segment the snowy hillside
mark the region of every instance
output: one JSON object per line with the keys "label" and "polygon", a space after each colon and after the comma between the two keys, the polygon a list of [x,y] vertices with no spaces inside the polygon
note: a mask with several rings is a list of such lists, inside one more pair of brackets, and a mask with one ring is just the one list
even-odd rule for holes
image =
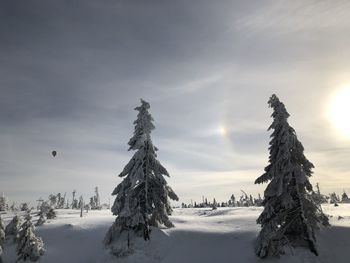
{"label": "snowy hillside", "polygon": [[[330,221],[333,227],[322,230],[319,234],[318,241],[320,256],[316,257],[307,250],[301,249],[294,250],[278,259],[261,260],[255,256],[253,246],[260,227],[254,222],[262,210],[256,207],[242,208],[222,208],[212,211],[208,209],[175,209],[171,219],[176,228],[160,230],[153,229],[150,242],[136,244],[135,253],[127,258],[117,259],[109,254],[102,244],[103,237],[115,218],[109,211],[91,211],[82,218],[79,217],[79,211],[73,210],[58,210],[58,218],[49,221],[42,226],[36,228],[36,233],[44,240],[46,252],[39,262],[46,263],[78,262],[91,263],[99,262],[144,263],[156,262],[173,263],[185,262],[218,263],[229,263],[236,262],[243,263],[264,262],[305,263],[309,262],[336,263],[350,263],[350,204],[340,204],[338,208],[330,205],[324,206],[325,212],[332,216]],[[14,246],[6,245],[4,252],[4,262],[15,262]],[[1,214],[6,224],[12,218],[11,214]],[[35,221],[39,217],[33,217]]]}

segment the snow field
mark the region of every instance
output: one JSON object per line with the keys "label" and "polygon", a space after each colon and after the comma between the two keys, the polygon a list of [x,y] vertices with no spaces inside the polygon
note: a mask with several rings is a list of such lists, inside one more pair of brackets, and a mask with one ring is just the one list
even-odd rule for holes
{"label": "snow field", "polygon": [[[286,255],[277,258],[261,260],[254,255],[254,241],[261,227],[254,222],[263,209],[259,207],[219,208],[215,211],[208,208],[197,208],[175,209],[171,219],[176,228],[166,229],[152,229],[150,241],[145,242],[141,239],[133,244],[134,254],[124,258],[116,258],[103,247],[102,241],[107,230],[112,224],[115,218],[109,210],[91,211],[84,213],[84,217],[80,219],[80,210],[57,210],[57,219],[48,220],[44,225],[36,228],[35,233],[42,238],[45,244],[46,254],[38,261],[42,263],[109,263],[113,262],[128,263],[150,263],[154,262],[171,263],[193,263],[197,262],[204,263],[256,263],[260,262],[307,263],[350,263],[350,204],[339,204],[339,208],[328,204],[323,206],[324,212],[331,215],[330,221],[332,227],[321,230],[318,235],[319,257],[315,256],[305,249],[300,248],[287,251]],[[15,247],[8,242],[4,247],[3,259],[5,263],[14,263],[16,258]],[[6,225],[12,218],[13,214],[1,214]],[[33,223],[39,218],[33,212]]]}

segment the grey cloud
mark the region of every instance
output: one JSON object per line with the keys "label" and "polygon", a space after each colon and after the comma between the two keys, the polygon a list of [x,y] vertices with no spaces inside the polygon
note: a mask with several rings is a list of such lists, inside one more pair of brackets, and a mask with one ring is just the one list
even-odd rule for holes
{"label": "grey cloud", "polygon": [[[322,113],[329,96],[340,82],[347,81],[349,29],[348,3],[341,1],[317,1],[306,4],[302,1],[263,2],[233,1],[82,1],[38,1],[8,1],[0,3],[0,147],[0,175],[9,196],[22,194],[21,198],[36,198],[40,192],[69,191],[73,188],[88,189],[100,183],[106,201],[112,186],[120,180],[116,176],[131,155],[126,144],[132,133],[136,113],[133,109],[141,97],[149,101],[157,128],[153,133],[153,142],[160,148],[159,159],[173,170],[171,181],[178,185],[186,199],[185,186],[181,185],[182,173],[210,171],[210,176],[203,178],[206,184],[219,173],[241,170],[250,171],[248,180],[242,182],[245,188],[258,190],[249,184],[267,163],[268,131],[271,111],[265,103],[273,92],[278,94],[291,114],[290,122],[318,167],[323,165],[324,171],[345,170],[350,168],[345,161],[346,153],[333,154],[323,150],[342,145],[347,149],[348,143],[338,139]],[[64,155],[55,163],[46,155],[54,146]],[[215,190],[225,196],[228,190],[217,182]],[[228,130],[228,137],[221,136],[217,131],[222,126]],[[229,185],[238,190],[236,182],[239,178],[236,174]],[[214,187],[206,187],[204,191],[213,191]],[[345,174],[339,172],[338,179]]]}

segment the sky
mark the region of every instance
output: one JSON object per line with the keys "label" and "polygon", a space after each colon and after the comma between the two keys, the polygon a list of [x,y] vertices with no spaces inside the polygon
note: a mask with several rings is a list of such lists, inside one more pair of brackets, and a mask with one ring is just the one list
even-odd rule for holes
{"label": "sky", "polygon": [[[152,134],[153,143],[159,148],[158,158],[170,173],[169,183],[180,198],[180,202],[201,201],[203,197],[224,201],[233,193],[238,196],[241,190],[254,194],[262,193],[266,185],[254,185],[254,180],[261,175],[268,162],[269,127],[271,111],[266,102],[274,92],[285,104],[291,116],[289,121],[305,148],[305,155],[315,166],[312,183],[319,182],[323,193],[350,191],[350,140],[348,96],[341,96],[343,104],[334,99],[350,84],[350,1],[243,1],[180,0],[176,1],[92,0],[0,1],[0,191],[16,203],[29,200],[33,203],[40,197],[46,198],[50,193],[66,193],[70,197],[73,189],[87,198],[93,195],[94,187],[98,185],[103,202],[114,201],[111,192],[121,180],[118,175],[132,156],[127,143],[133,132],[137,112],[133,110],[142,98],[149,101],[156,128]],[[50,155],[53,150],[57,151],[57,157]]]}

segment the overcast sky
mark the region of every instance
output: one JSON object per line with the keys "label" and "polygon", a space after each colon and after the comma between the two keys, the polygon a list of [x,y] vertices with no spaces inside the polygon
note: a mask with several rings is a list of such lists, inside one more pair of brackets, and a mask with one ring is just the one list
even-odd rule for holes
{"label": "overcast sky", "polygon": [[[152,134],[154,143],[159,149],[158,157],[171,175],[168,181],[182,201],[201,200],[202,195],[222,201],[227,200],[232,193],[239,195],[241,189],[256,194],[266,187],[252,184],[268,163],[269,127],[271,111],[266,104],[270,95],[276,93],[285,104],[291,116],[289,120],[305,148],[305,154],[315,166],[312,182],[320,182],[323,192],[350,190],[350,139],[339,132],[327,113],[329,102],[339,88],[350,83],[350,1],[211,1],[181,1],[53,0],[4,1],[0,0],[0,191],[15,201],[34,200],[40,197],[46,198],[50,193],[66,192],[70,196],[73,189],[86,198],[93,194],[94,187],[99,186],[103,201],[107,201],[113,189],[121,180],[117,176],[131,157],[127,143],[133,132],[133,123],[137,113],[133,110],[142,98],[150,102],[156,128]],[[53,149],[59,153],[54,159],[50,154]]]}

